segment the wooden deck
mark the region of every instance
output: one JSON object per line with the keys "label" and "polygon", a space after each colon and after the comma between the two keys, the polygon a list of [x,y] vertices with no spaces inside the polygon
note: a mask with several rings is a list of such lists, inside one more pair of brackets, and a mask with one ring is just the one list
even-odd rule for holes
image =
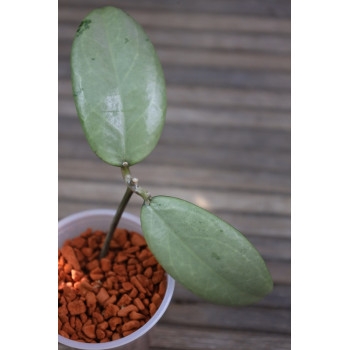
{"label": "wooden deck", "polygon": [[[257,248],[265,259],[272,274],[275,285],[273,293],[255,305],[242,308],[226,307],[204,302],[177,284],[171,305],[161,320],[148,335],[149,349],[233,349],[237,350],[290,349],[290,78],[290,0],[194,0],[190,1],[150,0],[129,1],[81,0],[59,0],[59,218],[85,209],[106,207],[115,209],[122,195],[124,187],[119,169],[105,164],[92,153],[84,137],[74,106],[71,89],[69,55],[74,34],[82,18],[94,8],[112,4],[125,10],[141,23],[154,44],[163,66],[167,83],[168,103],[167,120],[159,144],[150,156],[132,168],[133,175],[140,179],[140,184],[154,194],[171,195],[188,200],[211,211],[241,230]],[[127,210],[138,215],[142,203],[139,197],[133,196]]]}

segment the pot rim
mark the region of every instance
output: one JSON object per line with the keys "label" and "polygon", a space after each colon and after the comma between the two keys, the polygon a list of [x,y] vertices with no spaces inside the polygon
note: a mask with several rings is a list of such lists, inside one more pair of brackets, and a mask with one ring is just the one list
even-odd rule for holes
{"label": "pot rim", "polygon": [[[58,342],[72,348],[87,350],[102,350],[111,349],[124,346],[134,341],[142,336],[150,330],[157,323],[169,306],[175,287],[175,281],[167,272],[167,288],[162,302],[156,312],[147,323],[131,334],[118,340],[102,343],[83,343],[66,338],[58,334]],[[91,216],[110,216],[112,219],[115,214],[115,210],[104,208],[99,209],[92,209],[74,213],[58,221],[58,235],[60,235],[60,229],[70,223],[79,221]],[[141,226],[140,218],[128,212],[124,212],[121,219],[129,221],[139,226],[140,234],[143,234]]]}

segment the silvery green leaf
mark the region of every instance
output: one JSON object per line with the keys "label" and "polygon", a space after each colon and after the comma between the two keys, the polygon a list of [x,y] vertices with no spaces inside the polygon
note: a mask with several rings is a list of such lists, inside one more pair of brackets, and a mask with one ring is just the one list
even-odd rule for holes
{"label": "silvery green leaf", "polygon": [[244,305],[253,303],[261,299],[272,290],[273,285],[271,276],[260,254],[238,230],[211,213],[189,202],[174,197],[158,196],[152,198],[149,205],[145,203],[141,210],[141,224],[147,242],[154,255],[167,272],[176,280],[195,294],[211,302],[229,305]]}
{"label": "silvery green leaf", "polygon": [[149,155],[158,142],[164,124],[166,108],[166,91],[163,73],[159,60],[152,44],[140,25],[126,13],[112,6],[93,10],[81,23],[74,38],[71,55],[71,66],[73,93],[77,111],[81,121],[84,132],[92,150],[103,160],[112,165],[121,166],[123,162],[127,162],[131,165],[137,163]]}

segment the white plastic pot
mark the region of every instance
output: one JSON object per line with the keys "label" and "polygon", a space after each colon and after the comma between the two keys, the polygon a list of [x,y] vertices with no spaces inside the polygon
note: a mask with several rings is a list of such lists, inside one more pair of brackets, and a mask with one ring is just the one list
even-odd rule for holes
{"label": "white plastic pot", "polygon": [[[103,343],[83,343],[71,340],[58,335],[58,342],[71,348],[88,350],[91,349],[117,349],[119,350],[147,348],[147,337],[144,336],[159,320],[167,309],[172,297],[175,285],[174,279],[167,275],[167,289],[163,300],[159,308],[150,320],[143,326],[131,334],[123,338],[114,341]],[[77,213],[69,216],[59,221],[58,226],[58,247],[61,247],[65,240],[73,238],[78,236],[88,228],[95,230],[100,230],[107,232],[115,214],[115,211],[110,209],[94,209]],[[122,217],[118,226],[119,227],[142,234],[140,220],[138,217],[128,213],[123,213]]]}

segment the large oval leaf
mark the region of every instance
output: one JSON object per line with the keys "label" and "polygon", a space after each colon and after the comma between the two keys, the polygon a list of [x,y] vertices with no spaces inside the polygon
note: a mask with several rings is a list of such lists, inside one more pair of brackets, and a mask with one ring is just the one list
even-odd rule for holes
{"label": "large oval leaf", "polygon": [[151,198],[150,205],[144,204],[141,211],[141,224],[147,242],[154,255],[167,272],[176,280],[198,296],[212,302],[228,305],[244,305],[256,302],[272,290],[272,280],[269,272],[263,260],[258,252],[240,232],[230,225],[207,211],[193,204],[177,198],[161,196]]}
{"label": "large oval leaf", "polygon": [[102,159],[109,164],[120,166],[125,161],[132,165],[142,160],[151,152],[158,142],[164,123],[166,108],[166,92],[163,71],[153,46],[141,27],[131,17],[121,10],[113,7],[106,7],[92,11],[82,22],[75,36],[71,53],[71,66],[73,93],[77,110],[86,136],[91,148]]}

